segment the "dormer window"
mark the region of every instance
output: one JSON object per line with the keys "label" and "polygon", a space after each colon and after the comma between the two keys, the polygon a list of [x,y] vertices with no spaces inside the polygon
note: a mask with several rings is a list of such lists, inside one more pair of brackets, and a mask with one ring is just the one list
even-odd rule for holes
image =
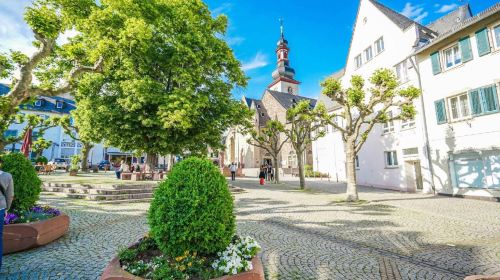
{"label": "dormer window", "polygon": [[288,93],[293,94],[293,88],[292,87],[288,87]]}
{"label": "dormer window", "polygon": [[56,101],[56,108],[58,109],[62,109],[63,107],[63,101]]}
{"label": "dormer window", "polygon": [[41,99],[37,99],[34,104],[36,107],[41,107],[42,105],[42,100]]}
{"label": "dormer window", "polygon": [[292,102],[295,103],[296,103],[296,99],[292,99]]}
{"label": "dormer window", "polygon": [[261,117],[264,117],[265,114],[263,113],[261,113]]}
{"label": "dormer window", "polygon": [[257,109],[260,109],[262,107],[259,105],[257,105]]}

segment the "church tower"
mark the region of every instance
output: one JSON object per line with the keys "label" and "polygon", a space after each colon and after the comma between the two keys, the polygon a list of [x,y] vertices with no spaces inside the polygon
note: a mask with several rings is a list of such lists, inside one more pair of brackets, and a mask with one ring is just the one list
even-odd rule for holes
{"label": "church tower", "polygon": [[288,93],[290,94],[297,95],[299,94],[299,86],[300,82],[294,79],[295,71],[292,67],[291,69],[288,55],[290,50],[288,46],[288,42],[284,36],[283,23],[280,19],[281,25],[281,36],[277,44],[276,54],[277,56],[277,69],[272,72],[273,81],[268,87],[270,90]]}

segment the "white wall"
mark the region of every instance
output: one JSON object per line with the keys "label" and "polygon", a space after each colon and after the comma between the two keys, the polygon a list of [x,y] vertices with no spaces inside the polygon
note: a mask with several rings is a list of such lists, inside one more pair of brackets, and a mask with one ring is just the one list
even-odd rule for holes
{"label": "white wall", "polygon": [[[479,23],[479,24],[428,50],[419,55],[419,66],[421,70],[423,83],[423,92],[425,99],[425,106],[427,114],[429,137],[434,170],[435,174],[434,179],[437,191],[450,194],[490,196],[500,196],[500,189],[492,190],[482,190],[452,187],[453,172],[450,172],[450,153],[455,154],[467,151],[481,151],[496,150],[500,152],[500,113],[473,117],[460,121],[437,124],[436,114],[434,102],[439,99],[446,98],[477,88],[496,83],[497,87],[497,95],[500,91],[500,73],[499,69],[500,61],[500,49],[494,50],[490,54],[480,57],[477,52],[477,45],[474,32],[486,25]],[[473,53],[473,60],[465,63],[436,75],[433,74],[430,53],[441,50],[469,34]],[[488,24],[489,27],[500,24],[500,19],[493,24]],[[449,110],[447,110],[449,121],[450,119]]]}

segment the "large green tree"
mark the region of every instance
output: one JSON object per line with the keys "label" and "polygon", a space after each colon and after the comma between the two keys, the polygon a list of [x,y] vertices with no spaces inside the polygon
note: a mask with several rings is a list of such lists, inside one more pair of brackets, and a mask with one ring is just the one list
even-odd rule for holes
{"label": "large green tree", "polygon": [[246,86],[246,78],[240,68],[240,64],[222,37],[227,29],[227,19],[224,15],[213,18],[207,6],[201,0],[132,0],[125,2],[108,0],[102,2],[102,7],[91,13],[82,32],[91,35],[92,40],[85,41],[86,47],[98,50],[101,56],[107,59],[102,74],[87,74],[80,80],[76,97],[78,106],[85,103],[94,120],[93,132],[103,137],[107,144],[125,150],[147,153],[148,165],[156,164],[156,154],[206,153],[207,147],[220,148],[222,132],[229,127],[239,124],[250,115],[243,105],[231,98],[231,90],[236,86]]}
{"label": "large green tree", "polygon": [[301,190],[305,188],[305,182],[304,161],[306,149],[310,147],[311,143],[319,138],[324,136],[325,132],[320,129],[329,124],[331,118],[327,113],[326,108],[321,103],[314,107],[309,100],[302,100],[293,107],[287,110],[286,118],[287,122],[285,133],[289,139],[296,153],[299,172],[300,186]]}
{"label": "large green tree", "polygon": [[382,124],[390,121],[411,119],[415,117],[416,112],[413,102],[420,94],[420,90],[412,86],[401,88],[393,71],[386,69],[380,69],[375,71],[369,80],[370,86],[366,88],[364,79],[360,76],[356,75],[351,77],[351,86],[348,88],[343,88],[339,80],[332,78],[328,78],[321,84],[323,88],[322,93],[341,106],[340,110],[332,115],[332,117],[339,117],[343,119],[344,126],[334,122],[330,123],[341,132],[343,141],[345,146],[346,160],[347,190],[346,196],[347,201],[358,201],[358,195],[356,181],[355,160],[357,155],[366,141],[370,132],[376,124]]}

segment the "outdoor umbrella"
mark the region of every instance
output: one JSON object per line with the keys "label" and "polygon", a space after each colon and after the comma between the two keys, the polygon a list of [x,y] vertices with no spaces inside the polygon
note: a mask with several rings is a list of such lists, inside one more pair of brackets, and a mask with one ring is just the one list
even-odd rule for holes
{"label": "outdoor umbrella", "polygon": [[30,151],[32,143],[32,131],[31,127],[29,127],[26,132],[23,140],[23,144],[21,150],[22,153],[28,158],[29,158]]}

